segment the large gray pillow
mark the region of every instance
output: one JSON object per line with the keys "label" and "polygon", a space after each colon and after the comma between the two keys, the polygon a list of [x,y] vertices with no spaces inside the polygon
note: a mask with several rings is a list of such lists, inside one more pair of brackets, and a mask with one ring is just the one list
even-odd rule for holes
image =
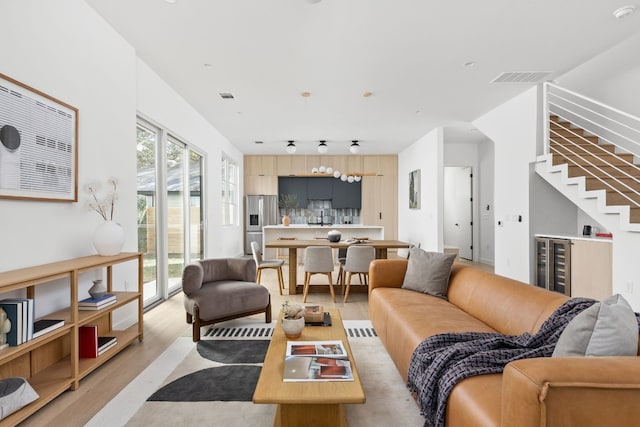
{"label": "large gray pillow", "polygon": [[15,377],[0,379],[0,419],[2,419],[37,399],[39,396],[31,386],[24,378]]}
{"label": "large gray pillow", "polygon": [[600,302],[596,303],[576,316],[571,320],[562,333],[554,350],[553,357],[581,356],[636,356],[638,348],[638,324],[633,310],[627,301],[620,295],[616,294]]}
{"label": "large gray pillow", "polygon": [[455,254],[447,254],[435,252],[428,252],[416,247],[412,247],[409,252],[409,256],[407,268],[403,283],[402,288],[413,290],[446,299],[451,267],[456,256]]}

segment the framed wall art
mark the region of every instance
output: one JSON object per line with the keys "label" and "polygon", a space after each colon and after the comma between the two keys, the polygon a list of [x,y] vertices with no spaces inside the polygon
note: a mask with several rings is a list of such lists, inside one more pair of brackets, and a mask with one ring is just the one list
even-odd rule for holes
{"label": "framed wall art", "polygon": [[409,209],[420,209],[420,184],[421,180],[420,169],[409,172]]}
{"label": "framed wall art", "polygon": [[78,138],[78,109],[0,73],[0,198],[19,199],[27,199],[77,202]]}

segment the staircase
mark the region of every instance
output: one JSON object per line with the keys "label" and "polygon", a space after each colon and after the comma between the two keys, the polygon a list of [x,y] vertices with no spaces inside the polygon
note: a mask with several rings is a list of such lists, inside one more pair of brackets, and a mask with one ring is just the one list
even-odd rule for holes
{"label": "staircase", "polygon": [[[636,132],[640,136],[639,130],[628,125],[628,121],[621,123],[608,117],[602,117],[602,106],[594,113],[592,106],[578,106],[575,97],[580,97],[589,102],[597,102],[552,85],[562,95],[548,94],[547,112],[549,119],[546,129],[548,133],[545,154],[539,157],[535,171],[591,216],[603,224],[611,224],[612,216],[617,215],[619,223],[609,228],[640,232],[640,167],[635,162],[636,156],[623,146],[633,147],[640,138],[634,140]],[[586,130],[570,121],[569,117],[590,126],[591,130]]]}

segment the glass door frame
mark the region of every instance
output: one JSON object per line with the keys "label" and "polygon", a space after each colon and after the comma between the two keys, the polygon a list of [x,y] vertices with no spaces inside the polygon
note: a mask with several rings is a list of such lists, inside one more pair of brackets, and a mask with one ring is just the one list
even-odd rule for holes
{"label": "glass door frame", "polygon": [[183,139],[142,115],[138,114],[136,120],[136,125],[150,130],[156,133],[155,160],[156,198],[155,202],[156,206],[156,295],[152,298],[145,300],[143,296],[145,310],[150,308],[167,299],[182,290],[179,284],[169,288],[169,250],[168,233],[169,229],[168,220],[168,167],[167,148],[170,140],[181,145],[186,163],[182,170],[184,187],[182,201],[183,211],[183,252],[185,265],[191,261],[190,240],[190,166],[191,152],[200,156],[201,168],[201,184],[200,194],[201,211],[202,255],[206,254],[206,232],[207,228],[206,213],[206,192],[207,158],[206,154],[187,143]]}

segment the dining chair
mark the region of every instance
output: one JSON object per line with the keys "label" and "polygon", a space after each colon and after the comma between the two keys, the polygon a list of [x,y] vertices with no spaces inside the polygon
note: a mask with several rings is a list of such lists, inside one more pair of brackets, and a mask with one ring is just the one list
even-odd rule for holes
{"label": "dining chair", "polygon": [[263,260],[259,245],[256,241],[252,241],[251,244],[253,258],[256,264],[256,282],[260,285],[262,270],[267,269],[276,269],[278,278],[280,296],[283,294],[284,286],[284,282],[282,270],[282,267],[285,261],[280,259],[270,260]]}
{"label": "dining chair", "polygon": [[344,298],[343,302],[346,303],[349,295],[352,274],[361,274],[364,278],[364,285],[368,284],[368,279],[369,265],[375,258],[375,249],[370,246],[350,246],[347,250],[345,263],[343,267],[343,275],[346,275],[346,288],[344,292]]}
{"label": "dining chair", "polygon": [[303,302],[306,302],[309,289],[311,276],[315,274],[324,274],[328,276],[328,282],[332,300],[335,304],[335,294],[332,281],[332,275],[334,268],[333,252],[331,246],[311,246],[306,248],[305,252],[304,265],[305,276],[303,294]]}

